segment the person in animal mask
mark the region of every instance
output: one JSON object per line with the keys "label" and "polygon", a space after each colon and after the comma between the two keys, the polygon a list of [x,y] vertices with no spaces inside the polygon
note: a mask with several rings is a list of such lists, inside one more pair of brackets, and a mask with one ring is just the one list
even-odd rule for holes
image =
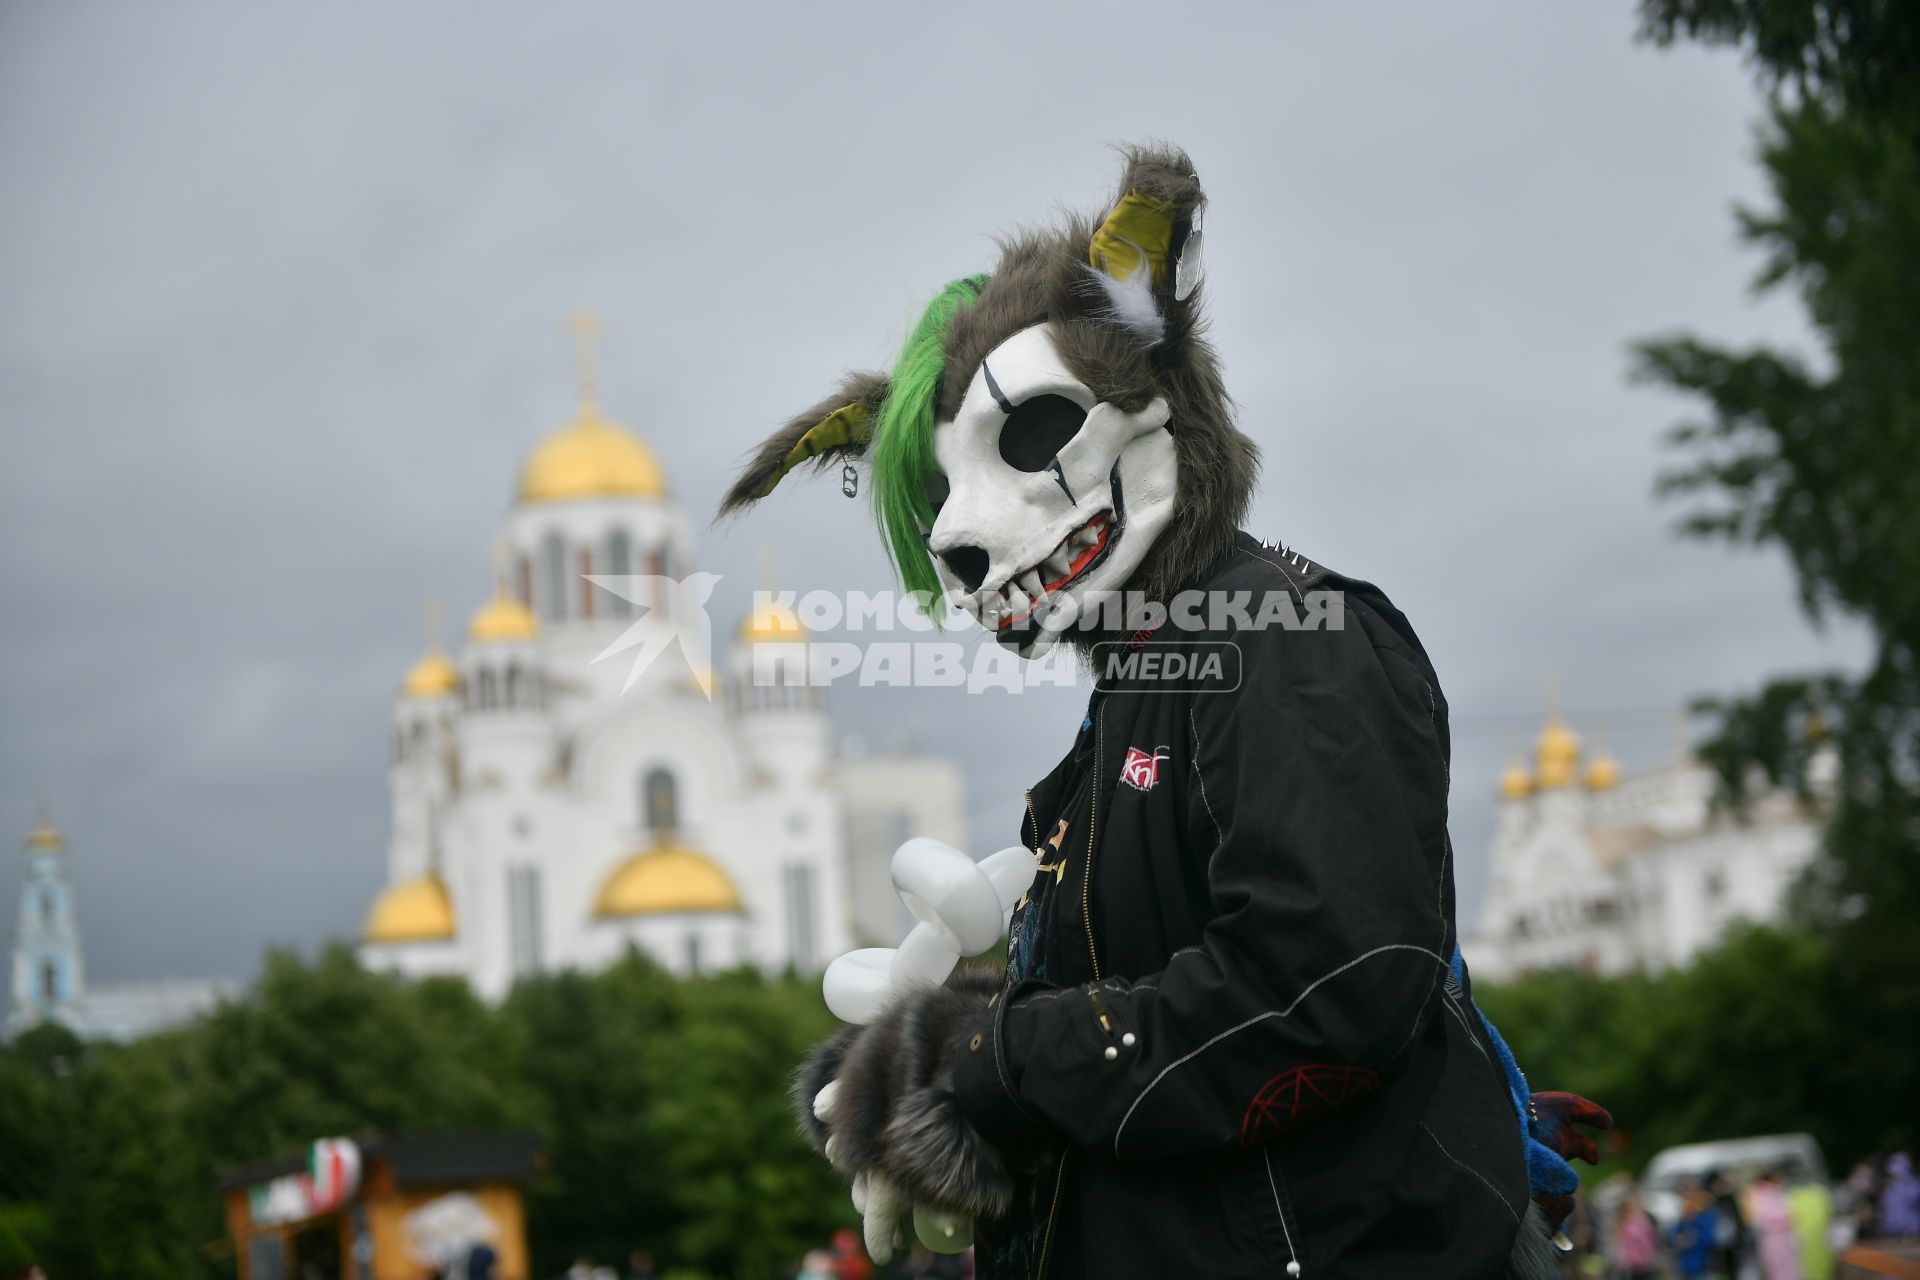
{"label": "person in animal mask", "polygon": [[[1447,832],[1448,704],[1413,627],[1376,587],[1240,531],[1257,470],[1257,448],[1237,427],[1201,317],[1199,250],[1204,193],[1185,153],[1156,145],[1127,149],[1120,188],[1102,216],[1011,237],[992,273],[954,280],[928,305],[890,373],[857,373],[759,446],[723,503],[727,513],[751,506],[800,465],[841,466],[850,492],[866,467],[884,543],[905,587],[956,604],[1014,652],[1033,657],[1062,642],[1085,653],[1098,678],[1084,719],[1061,763],[1026,794],[1020,832],[1040,871],[1013,915],[1004,974],[966,970],[822,1044],[799,1072],[795,1101],[803,1125],[853,1185],[877,1259],[903,1245],[913,1205],[973,1215],[982,1277],[1183,1276],[1467,1279],[1551,1275],[1549,1236],[1578,1182],[1564,1157],[1594,1151],[1574,1124],[1608,1124],[1604,1111],[1570,1095],[1533,1094],[1475,1005],[1456,941],[1452,853]],[[1140,673],[1193,665],[1158,661],[1178,652],[1218,655],[1212,675],[1169,684]],[[814,1104],[834,1084],[828,1121]]]}

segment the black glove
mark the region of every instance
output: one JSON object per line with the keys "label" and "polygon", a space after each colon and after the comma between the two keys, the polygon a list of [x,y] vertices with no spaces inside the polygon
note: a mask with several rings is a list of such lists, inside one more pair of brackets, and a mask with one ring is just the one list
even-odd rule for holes
{"label": "black glove", "polygon": [[[916,988],[902,995],[866,1026],[847,1026],[817,1047],[797,1073],[793,1098],[802,1128],[842,1174],[855,1182],[856,1203],[863,1213],[900,1214],[918,1204],[978,1217],[999,1217],[1010,1206],[1014,1184],[1002,1155],[964,1119],[953,1091],[952,1065],[974,1023],[980,1021],[1001,985],[996,975],[980,968],[957,971],[943,987]],[[815,1114],[816,1099],[831,1084],[825,1121]],[[889,1203],[873,1205],[876,1188]],[[869,1252],[876,1227],[868,1221]]]}

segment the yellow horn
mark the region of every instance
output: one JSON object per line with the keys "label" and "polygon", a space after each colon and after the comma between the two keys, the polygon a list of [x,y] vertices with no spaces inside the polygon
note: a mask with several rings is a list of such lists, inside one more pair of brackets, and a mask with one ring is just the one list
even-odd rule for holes
{"label": "yellow horn", "polygon": [[839,408],[806,432],[785,456],[778,469],[754,494],[754,498],[764,498],[770,495],[783,478],[795,468],[826,450],[856,442],[865,442],[870,438],[869,411],[866,405],[856,402]]}

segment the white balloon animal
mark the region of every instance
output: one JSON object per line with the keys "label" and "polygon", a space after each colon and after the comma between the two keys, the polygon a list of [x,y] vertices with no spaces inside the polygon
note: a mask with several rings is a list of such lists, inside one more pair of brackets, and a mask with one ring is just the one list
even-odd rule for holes
{"label": "white balloon animal", "polygon": [[[1028,889],[1038,868],[1032,851],[1018,847],[1006,848],[976,863],[960,850],[930,838],[913,838],[898,847],[889,865],[893,885],[916,922],[899,948],[863,948],[846,953],[828,965],[822,986],[828,1008],[843,1021],[862,1025],[879,1013],[895,996],[915,985],[940,986],[961,958],[989,951],[1003,934],[1015,904]],[[863,1215],[867,1248],[876,1261],[885,1263],[898,1243],[897,1225],[907,1208],[889,1182],[879,1174],[859,1174],[852,1190],[856,1208]],[[963,1217],[916,1205],[912,1215],[920,1242],[936,1252],[959,1253],[972,1243],[972,1223]],[[831,1118],[835,1085],[830,1083],[815,1097],[814,1112],[824,1122]]]}

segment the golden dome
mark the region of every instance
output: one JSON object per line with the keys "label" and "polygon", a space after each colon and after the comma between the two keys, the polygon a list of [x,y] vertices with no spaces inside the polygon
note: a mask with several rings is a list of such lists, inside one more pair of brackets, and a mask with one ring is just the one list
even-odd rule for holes
{"label": "golden dome", "polygon": [[704,855],[679,845],[664,844],[629,857],[606,881],[597,900],[596,916],[602,919],[684,913],[740,913],[743,909],[737,890],[725,871]]}
{"label": "golden dome", "polygon": [[433,697],[445,695],[457,689],[460,679],[458,671],[447,657],[437,647],[431,650],[408,670],[404,683],[405,693],[411,697]]}
{"label": "golden dome", "polygon": [[475,642],[524,641],[533,639],[537,635],[538,625],[533,614],[526,606],[507,596],[499,595],[474,614],[469,627],[469,638]]}
{"label": "golden dome", "polygon": [[1619,784],[1621,776],[1619,765],[1610,755],[1603,752],[1592,760],[1585,771],[1584,784],[1589,791],[1603,791],[1612,789]]}
{"label": "golden dome", "polygon": [[1505,769],[1500,776],[1498,786],[1499,793],[1502,798],[1510,800],[1522,799],[1531,794],[1533,787],[1533,779],[1523,764],[1516,760]]}
{"label": "golden dome", "polygon": [[743,622],[739,633],[741,641],[748,643],[792,643],[803,642],[808,634],[805,626],[790,607],[776,599],[763,597],[761,601]]}
{"label": "golden dome", "polygon": [[591,401],[582,404],[577,420],[550,435],[535,448],[521,474],[519,498],[528,502],[557,501],[614,496],[661,498],[667,493],[663,472],[652,450],[633,434],[601,417]]}
{"label": "golden dome", "polygon": [[368,916],[364,931],[364,940],[369,943],[398,943],[452,940],[456,933],[455,915],[448,891],[438,874],[430,874],[392,886],[381,894]]}
{"label": "golden dome", "polygon": [[60,850],[65,846],[62,834],[47,821],[43,817],[28,834],[25,841],[26,847],[31,850]]}
{"label": "golden dome", "polygon": [[1573,783],[1577,774],[1580,751],[1580,739],[1556,712],[1551,716],[1536,742],[1536,772],[1539,787],[1544,790],[1565,787]]}

